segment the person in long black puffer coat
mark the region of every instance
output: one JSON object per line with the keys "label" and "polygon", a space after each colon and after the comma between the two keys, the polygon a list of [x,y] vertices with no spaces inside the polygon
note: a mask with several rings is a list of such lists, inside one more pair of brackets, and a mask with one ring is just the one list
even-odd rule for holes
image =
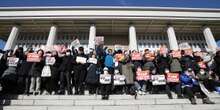
{"label": "person in long black puffer coat", "polygon": [[59,68],[60,74],[60,88],[58,92],[58,94],[65,94],[65,89],[66,87],[69,95],[73,94],[72,93],[71,82],[71,74],[74,62],[73,56],[71,54],[71,50],[66,50],[65,55],[62,59],[62,62]]}
{"label": "person in long black puffer coat", "polygon": [[[89,90],[89,94],[91,94],[91,95],[96,93],[98,87],[99,81],[99,75],[101,74],[102,70],[102,65],[100,61],[98,62],[96,63],[98,64],[90,63],[87,69],[88,70],[85,82],[86,82],[87,85]],[[95,58],[95,55],[92,55],[92,58]]]}
{"label": "person in long black puffer coat", "polygon": [[[75,94],[83,95],[84,94],[85,84],[85,80],[87,72],[87,63],[84,64],[77,62],[77,64],[75,68],[74,78],[75,84]],[[78,57],[82,57],[87,58],[87,57],[84,53],[84,49],[83,47],[79,47],[78,52],[77,58]]]}
{"label": "person in long black puffer coat", "polygon": [[58,52],[54,51],[52,53],[52,57],[55,57],[56,61],[55,62],[51,67],[50,65],[51,71],[51,79],[49,83],[50,87],[50,90],[49,91],[52,95],[57,94],[59,86],[58,81],[59,83],[59,79],[60,73],[59,68],[62,62],[62,57],[61,59],[58,55]]}
{"label": "person in long black puffer coat", "polygon": [[22,60],[20,67],[17,74],[18,78],[17,82],[18,86],[18,89],[20,93],[28,94],[29,90],[29,87],[30,79],[29,75],[28,75],[31,69],[33,62],[27,62],[26,60],[28,52],[29,53],[33,53],[33,50],[32,49],[28,50],[26,53],[25,51],[24,60]]}

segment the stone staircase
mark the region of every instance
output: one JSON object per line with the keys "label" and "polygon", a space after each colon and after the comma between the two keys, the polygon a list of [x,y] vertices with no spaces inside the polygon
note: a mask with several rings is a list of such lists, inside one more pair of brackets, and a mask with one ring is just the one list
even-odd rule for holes
{"label": "stone staircase", "polygon": [[135,101],[134,96],[126,95],[111,95],[109,100],[101,100],[101,96],[99,95],[85,95],[81,96],[77,95],[43,95],[37,96],[29,95],[31,96],[23,95],[9,95],[1,96],[0,99],[1,103],[0,110],[55,110],[220,110],[220,95],[216,94],[211,94],[210,97],[212,100],[216,102],[216,104],[212,105],[208,105],[202,104],[202,103],[201,99],[197,99],[197,105],[191,105],[189,100],[187,99],[176,99],[176,97],[173,99],[168,99],[167,95],[163,94],[156,94],[154,95],[150,94],[146,94],[148,95],[137,96],[136,100]]}

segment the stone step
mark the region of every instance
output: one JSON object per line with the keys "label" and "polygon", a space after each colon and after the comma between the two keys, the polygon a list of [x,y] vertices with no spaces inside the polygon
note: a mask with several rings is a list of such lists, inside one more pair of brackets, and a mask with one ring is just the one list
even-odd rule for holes
{"label": "stone step", "polygon": [[184,104],[179,104],[177,105],[135,105],[117,106],[3,106],[2,109],[5,110],[219,110],[220,106],[220,104],[208,105],[200,104],[196,105]]}
{"label": "stone step", "polygon": [[[46,100],[52,99],[57,100],[66,100],[70,99],[75,100],[100,100],[101,98],[101,96],[99,95],[36,95],[38,96],[32,95],[28,95],[30,96],[24,95],[2,95],[4,96],[0,96],[0,99],[8,99],[29,100],[33,99]],[[168,96],[165,94],[148,94],[146,95],[139,95],[138,94],[137,99],[168,99]],[[110,99],[114,100],[115,99],[121,100],[124,99],[134,99],[134,96],[128,95],[110,95]],[[220,95],[218,94],[211,94],[210,97],[213,98],[219,98],[220,100]],[[176,95],[173,95],[174,99],[177,98]]]}
{"label": "stone step", "polygon": [[[187,99],[137,99],[139,100],[131,99],[126,99],[120,100],[116,99],[110,100],[75,100],[71,99],[61,100],[52,99],[46,100],[33,99],[29,100],[16,100],[12,99],[14,100],[1,100],[1,105],[9,105],[16,106],[14,105],[22,106],[20,105],[35,106],[113,106],[130,105],[168,105],[185,104],[190,104],[190,101]],[[215,101],[215,103],[220,104],[220,99],[218,98],[212,98],[211,100]],[[202,104],[202,100],[201,99],[197,99],[197,103]]]}

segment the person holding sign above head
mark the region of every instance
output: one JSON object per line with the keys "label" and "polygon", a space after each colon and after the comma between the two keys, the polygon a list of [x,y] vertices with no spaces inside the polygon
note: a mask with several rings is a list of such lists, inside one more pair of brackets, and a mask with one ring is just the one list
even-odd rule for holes
{"label": "person holding sign above head", "polygon": [[110,92],[111,94],[112,82],[112,76],[113,75],[109,74],[109,71],[107,67],[106,66],[103,70],[103,72],[100,76],[100,79],[99,79],[101,86],[101,90],[102,100],[108,100],[109,98]]}
{"label": "person holding sign above head", "polygon": [[[41,50],[38,50],[36,54],[31,57],[33,58],[31,58],[33,62],[33,64],[30,71],[31,81],[30,89],[29,92],[35,94],[40,94],[41,90],[40,92],[41,82],[41,76],[42,70],[44,66],[44,58],[43,60],[44,51],[40,49]],[[31,62],[31,60],[28,59],[26,60]],[[30,58],[29,55],[28,57]]]}
{"label": "person holding sign above head", "polygon": [[69,50],[65,50],[67,51],[63,53],[65,55],[62,58],[62,63],[61,63],[59,68],[60,74],[60,87],[58,93],[59,94],[63,95],[64,93],[65,95],[65,87],[67,90],[69,95],[73,94],[72,93],[71,82],[71,77],[72,67],[75,61],[74,60],[73,56],[71,54],[71,50],[67,49]]}
{"label": "person holding sign above head", "polygon": [[74,72],[75,87],[75,94],[84,95],[85,84],[85,80],[87,72],[87,66],[88,68],[87,61],[87,55],[85,55],[84,50],[84,48],[83,47],[79,47],[78,49],[78,53],[76,57],[76,63],[77,63],[75,67],[76,70],[74,71],[75,73]]}
{"label": "person holding sign above head", "polygon": [[28,95],[29,93],[29,87],[30,83],[29,85],[30,79],[29,72],[30,72],[33,62],[28,62],[27,60],[27,56],[29,53],[33,53],[33,51],[30,47],[25,53],[24,56],[24,60],[23,60],[19,69],[17,73],[18,78],[17,82],[19,91],[23,92],[25,92],[23,93]]}
{"label": "person holding sign above head", "polygon": [[174,93],[177,93],[177,98],[182,99],[183,97],[181,91],[181,84],[179,80],[179,75],[181,74],[182,70],[181,65],[179,61],[181,57],[181,52],[177,50],[171,50],[170,53],[171,60],[170,65],[170,69],[166,69],[168,70],[166,72],[165,70],[167,83],[166,86],[166,91],[168,95],[168,96],[171,100],[173,98],[171,93],[171,89],[172,89],[176,92]]}

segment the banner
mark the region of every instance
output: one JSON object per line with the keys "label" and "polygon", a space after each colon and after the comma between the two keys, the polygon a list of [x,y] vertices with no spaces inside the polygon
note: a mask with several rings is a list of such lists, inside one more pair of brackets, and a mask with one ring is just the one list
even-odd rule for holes
{"label": "banner", "polygon": [[8,66],[12,66],[16,67],[19,61],[19,58],[11,57],[9,57],[8,60]]}
{"label": "banner", "polygon": [[180,81],[179,78],[179,73],[168,73],[166,74],[167,82],[173,82],[178,83]]}
{"label": "banner", "polygon": [[40,62],[41,61],[41,57],[36,53],[28,53],[27,56],[27,62]]}
{"label": "banner", "polygon": [[142,56],[141,53],[132,53],[132,57],[131,55],[132,59],[133,60],[142,60]]}
{"label": "banner", "polygon": [[165,75],[153,75],[151,76],[152,84],[153,85],[165,85],[166,83]]}
{"label": "banner", "polygon": [[87,58],[78,56],[76,58],[76,62],[79,63],[85,64],[87,62]]}
{"label": "banner", "polygon": [[71,47],[79,47],[80,45],[80,41],[77,39],[75,39],[75,40],[71,42]]}
{"label": "banner", "polygon": [[97,64],[97,59],[95,58],[90,58],[86,61],[89,63]]}
{"label": "banner", "polygon": [[150,76],[149,71],[137,71],[136,74],[136,78],[138,81],[143,80],[147,81],[148,79],[149,81],[151,77]]}
{"label": "banner", "polygon": [[114,75],[114,85],[125,85],[125,76],[123,75]]}
{"label": "banner", "polygon": [[45,61],[46,65],[54,65],[54,64],[56,61],[55,57],[46,57]]}
{"label": "banner", "polygon": [[101,73],[100,78],[99,80],[101,84],[111,84],[111,75],[107,74],[108,75],[104,74],[102,74]]}
{"label": "banner", "polygon": [[104,36],[96,36],[95,39],[95,45],[99,45],[104,44]]}

